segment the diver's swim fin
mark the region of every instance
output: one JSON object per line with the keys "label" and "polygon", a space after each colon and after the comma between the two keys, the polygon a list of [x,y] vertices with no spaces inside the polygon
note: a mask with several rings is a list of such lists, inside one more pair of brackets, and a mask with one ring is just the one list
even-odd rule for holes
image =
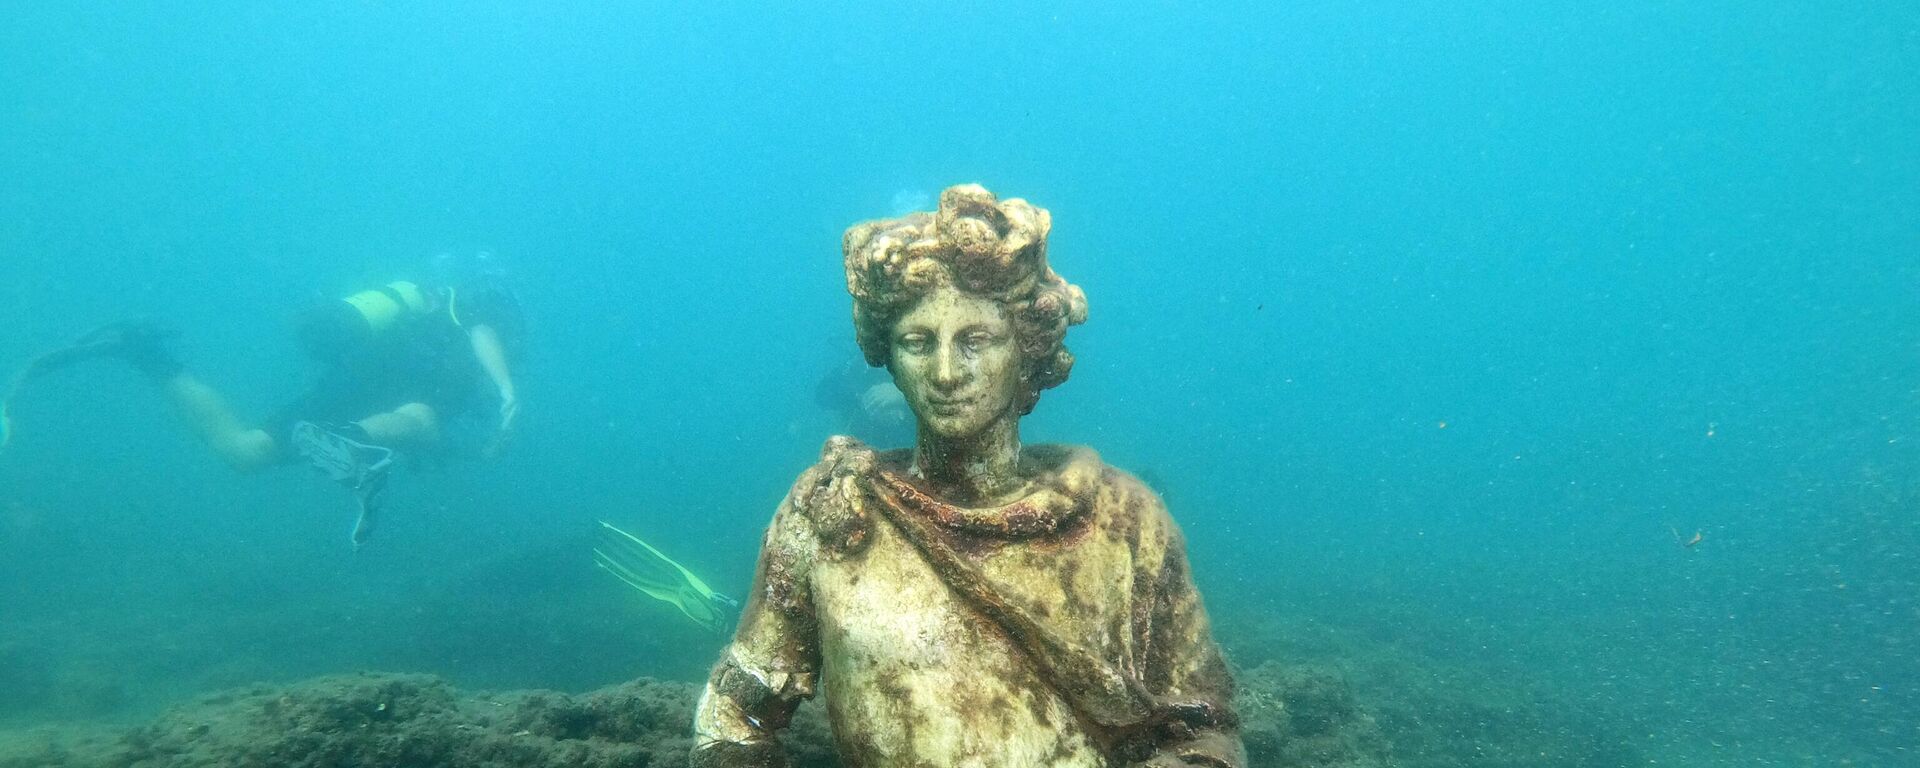
{"label": "diver's swim fin", "polygon": [[724,633],[732,612],[740,606],[737,601],[714,591],[693,573],[639,538],[602,520],[603,545],[593,550],[596,564],[627,585],[648,596],[675,606],[683,615],[704,628]]}
{"label": "diver's swim fin", "polygon": [[174,330],[148,320],[127,320],[106,324],[86,333],[69,345],[34,358],[11,380],[5,394],[0,396],[0,448],[4,448],[11,438],[10,402],[22,385],[40,377],[85,361],[110,357],[124,359],[140,371],[157,376],[179,371],[180,365],[165,348],[165,342],[178,334]]}
{"label": "diver's swim fin", "polygon": [[22,382],[90,360],[106,358],[117,358],[125,360],[144,372],[161,373],[178,369],[178,364],[165,347],[165,343],[178,334],[175,330],[147,320],[128,320],[105,324],[83,335],[68,346],[45,354],[31,361],[21,375]]}
{"label": "diver's swim fin", "polygon": [[353,492],[359,505],[359,513],[350,539],[356,549],[366,544],[372,533],[384,495],[394,456],[392,449],[362,441],[364,434],[356,427],[329,427],[303,420],[294,425],[290,441],[295,450],[330,479]]}
{"label": "diver's swim fin", "polygon": [[350,535],[350,541],[356,551],[370,540],[376,524],[376,515],[384,501],[387,473],[383,472],[367,480],[367,485],[354,490],[359,507],[359,512]]}

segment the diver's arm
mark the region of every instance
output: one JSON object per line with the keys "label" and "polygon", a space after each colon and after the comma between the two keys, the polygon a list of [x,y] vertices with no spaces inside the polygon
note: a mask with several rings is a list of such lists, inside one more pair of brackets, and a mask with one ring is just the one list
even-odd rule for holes
{"label": "diver's arm", "polygon": [[804,514],[797,510],[791,496],[781,506],[765,537],[754,586],[734,639],[712,671],[696,711],[692,768],[777,768],[788,764],[776,733],[787,725],[798,703],[814,695],[819,659],[814,611],[808,580],[815,538]]}
{"label": "diver's arm", "polygon": [[504,347],[495,328],[486,324],[477,324],[469,327],[468,334],[475,357],[497,390],[501,401],[500,410],[501,415],[500,430],[505,432],[510,430],[519,407],[516,390]]}

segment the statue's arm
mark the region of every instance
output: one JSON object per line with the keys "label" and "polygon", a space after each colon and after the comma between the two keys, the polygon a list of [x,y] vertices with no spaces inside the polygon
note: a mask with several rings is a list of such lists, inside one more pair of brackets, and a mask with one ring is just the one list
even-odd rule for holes
{"label": "statue's arm", "polygon": [[773,768],[786,765],[786,758],[775,734],[787,725],[796,706],[815,693],[819,661],[816,626],[808,578],[813,555],[813,535],[790,498],[779,509],[763,543],[753,591],[734,638],[714,668],[699,703],[695,719],[695,745],[691,763],[694,768]]}
{"label": "statue's arm", "polygon": [[1193,582],[1182,536],[1167,518],[1166,539],[1147,666],[1148,686],[1172,707],[1174,716],[1160,729],[1162,737],[1153,758],[1139,765],[1143,768],[1205,767],[1210,768],[1244,768],[1247,764],[1237,717],[1232,708],[1233,682],[1221,650],[1213,638],[1205,606]]}

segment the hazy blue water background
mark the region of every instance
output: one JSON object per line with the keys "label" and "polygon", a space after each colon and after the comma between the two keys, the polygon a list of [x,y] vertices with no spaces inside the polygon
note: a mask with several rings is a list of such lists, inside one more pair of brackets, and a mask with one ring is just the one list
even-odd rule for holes
{"label": "hazy blue water background", "polygon": [[[600,580],[584,554],[593,519],[628,523],[733,593],[744,589],[763,521],[836,420],[814,402],[815,381],[855,355],[838,261],[841,229],[887,212],[895,193],[973,181],[1052,209],[1054,266],[1090,294],[1093,319],[1069,338],[1081,364],[1027,424],[1027,438],[1092,443],[1112,462],[1158,475],[1188,533],[1223,634],[1242,659],[1273,655],[1272,638],[1312,626],[1445,664],[1451,685],[1521,685],[1661,764],[1915,764],[1920,743],[1920,224],[1920,12],[1898,5],[1718,3],[1580,8],[1510,2],[1455,5],[918,4],[872,5],[477,3],[451,8],[362,3],[321,7],[143,3],[0,10],[0,361],[8,369],[104,320],[146,313],[181,327],[183,358],[257,415],[299,390],[305,373],[285,320],[303,301],[417,271],[434,251],[490,249],[512,260],[529,321],[523,436],[508,462],[405,478],[374,549],[348,553],[346,499],[305,471],[236,478],[196,448],[136,376],[107,366],[40,382],[15,403],[16,442],[0,460],[0,641],[14,693],[0,721],[136,715],[205,687],[361,668],[436,671],[473,685],[586,688],[639,674],[696,679],[718,643]],[[1707,537],[1688,551],[1668,527]]]}

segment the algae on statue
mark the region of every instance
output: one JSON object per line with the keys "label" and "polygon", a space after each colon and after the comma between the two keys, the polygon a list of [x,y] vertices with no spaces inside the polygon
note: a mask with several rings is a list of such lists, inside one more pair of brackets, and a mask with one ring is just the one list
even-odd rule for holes
{"label": "algae on statue", "polygon": [[1082,446],[1022,446],[1018,426],[1044,390],[1065,382],[1074,362],[1063,343],[1067,329],[1086,320],[1086,297],[1051,270],[1045,255],[1050,215],[1020,199],[1000,201],[978,185],[946,189],[936,211],[855,225],[842,242],[856,335],[868,364],[886,367],[917,418],[915,446],[878,451],[844,436],[828,440],[819,463],[802,474],[776,512],[765,538],[755,586],[735,637],[713,670],[696,717],[695,766],[779,766],[784,762],[776,736],[799,702],[823,690],[839,750],[847,763],[876,768],[934,765],[992,768],[1245,765],[1230,699],[1232,684],[1191,577],[1182,536],[1154,493]]}

